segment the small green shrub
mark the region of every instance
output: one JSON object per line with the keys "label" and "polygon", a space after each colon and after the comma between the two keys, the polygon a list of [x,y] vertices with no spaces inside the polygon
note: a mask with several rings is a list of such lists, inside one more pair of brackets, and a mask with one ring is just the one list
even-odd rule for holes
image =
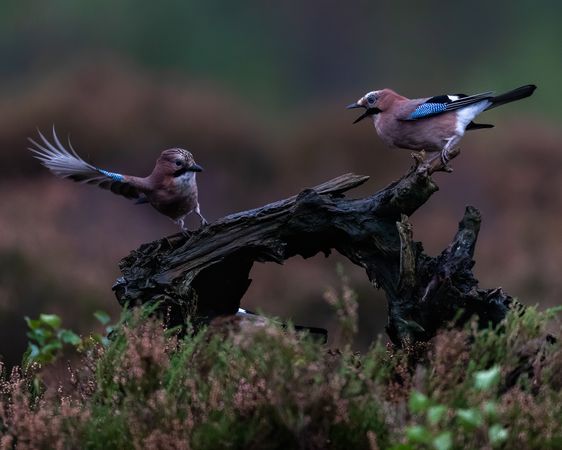
{"label": "small green shrub", "polygon": [[27,335],[30,341],[24,363],[26,365],[34,363],[50,363],[55,361],[62,350],[65,344],[76,347],[82,343],[82,339],[77,334],[70,330],[61,328],[62,322],[59,316],[52,314],[41,314],[38,319],[25,318],[29,331]]}
{"label": "small green shrub", "polygon": [[[39,319],[32,319],[25,317],[26,322],[29,330],[26,336],[29,338],[28,349],[24,355],[23,362],[24,367],[28,367],[33,364],[43,365],[55,362],[59,357],[65,347],[70,347],[78,350],[82,350],[92,342],[96,342],[107,346],[109,342],[107,335],[102,335],[98,333],[93,333],[84,340],[78,334],[71,330],[62,328],[62,320],[58,315],[52,314],[40,314]],[[110,317],[104,311],[95,311],[94,316],[105,328],[106,334],[112,333],[113,327],[108,325],[110,321]]]}

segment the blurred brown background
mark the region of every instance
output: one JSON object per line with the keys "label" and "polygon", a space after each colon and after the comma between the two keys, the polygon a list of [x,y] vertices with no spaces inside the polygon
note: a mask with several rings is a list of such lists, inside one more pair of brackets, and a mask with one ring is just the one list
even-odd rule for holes
{"label": "blurred brown background", "polygon": [[[160,150],[173,146],[189,148],[206,170],[199,177],[201,210],[209,220],[297,193],[301,189],[349,171],[371,175],[371,181],[352,195],[372,193],[401,175],[412,163],[408,152],[384,149],[367,120],[353,127],[354,114],[343,107],[369,90],[390,87],[411,98],[453,92],[503,91],[531,82],[540,87],[532,98],[488,113],[483,121],[496,124],[496,128],[467,134],[453,174],[436,176],[441,189],[413,218],[415,236],[431,255],[439,252],[449,243],[466,204],[474,205],[484,213],[475,271],[484,287],[502,286],[525,303],[546,306],[560,303],[562,287],[562,134],[560,122],[562,52],[561,3],[551,1],[537,2],[512,1],[426,2],[420,6],[361,1],[259,2],[193,1],[137,2],[131,0],[86,2],[60,1],[2,1],[0,7],[0,353],[8,363],[18,362],[26,344],[24,317],[46,312],[61,314],[65,326],[86,332],[93,327],[92,312],[103,308],[116,318],[120,310],[110,288],[119,273],[117,262],[140,244],[176,232],[175,224],[148,207],[135,205],[101,190],[53,178],[27,151],[26,138],[55,124],[60,135],[70,134],[77,152],[102,168],[125,173],[148,174]],[[383,329],[386,316],[385,297],[370,286],[361,270],[336,256],[291,260],[285,266],[259,265],[252,270],[253,282],[242,306],[310,325],[334,328],[334,315],[321,297],[327,286],[338,286],[335,264],[342,261],[360,298],[360,335],[356,346],[363,349]]]}

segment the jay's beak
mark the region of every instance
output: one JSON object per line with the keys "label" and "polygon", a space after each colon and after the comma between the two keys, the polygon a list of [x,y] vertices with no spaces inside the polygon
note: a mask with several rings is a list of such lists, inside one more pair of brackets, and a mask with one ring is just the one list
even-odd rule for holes
{"label": "jay's beak", "polygon": [[201,172],[203,171],[203,167],[195,163],[187,169],[190,171],[197,172]]}
{"label": "jay's beak", "polygon": [[349,105],[345,108],[347,109],[351,109],[362,108],[363,106],[358,103],[353,103]]}
{"label": "jay's beak", "polygon": [[382,111],[377,108],[366,108],[362,105],[358,103],[352,103],[345,108],[348,109],[364,108],[366,109],[364,113],[357,118],[353,123],[354,124],[355,124],[367,117],[377,114]]}
{"label": "jay's beak", "polygon": [[179,177],[183,175],[188,172],[202,172],[203,168],[199,165],[195,163],[189,167],[185,166],[184,166],[173,173],[174,177]]}

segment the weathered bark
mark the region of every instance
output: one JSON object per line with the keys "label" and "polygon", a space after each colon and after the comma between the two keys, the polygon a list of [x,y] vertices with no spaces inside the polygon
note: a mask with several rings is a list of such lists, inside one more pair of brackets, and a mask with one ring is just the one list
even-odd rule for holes
{"label": "weathered bark", "polygon": [[333,248],[364,269],[373,285],[384,289],[388,302],[388,318],[387,333],[395,344],[431,339],[437,329],[454,319],[461,322],[476,314],[482,321],[496,323],[503,318],[514,301],[500,289],[481,290],[471,271],[474,264],[472,258],[480,224],[480,214],[474,207],[467,207],[457,233],[451,244],[437,258],[424,255],[421,243],[413,241],[411,226],[407,220],[438,188],[430,176],[433,172],[447,169],[438,157],[428,162],[419,163],[404,176],[381,191],[363,199],[346,199],[343,193],[366,182],[368,177],[348,174],[301,192],[298,196],[276,202],[260,208],[227,216],[188,236],[177,235],[143,245],[120,262],[123,275],[113,287],[121,305],[131,305],[159,300],[168,317],[169,325],[183,324],[188,314],[204,320],[223,315],[235,314],[251,281],[248,277],[254,261],[280,263],[296,254],[306,258],[321,252],[328,255]]}

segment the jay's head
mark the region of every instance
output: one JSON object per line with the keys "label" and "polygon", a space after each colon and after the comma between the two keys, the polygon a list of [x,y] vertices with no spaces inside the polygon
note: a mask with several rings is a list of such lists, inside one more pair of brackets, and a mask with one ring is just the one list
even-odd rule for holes
{"label": "jay's head", "polygon": [[347,106],[347,109],[363,108],[366,110],[352,123],[356,123],[367,117],[375,115],[382,112],[381,105],[381,98],[384,97],[384,91],[371,91],[366,94],[358,100],[358,101]]}
{"label": "jay's head", "polygon": [[157,161],[157,165],[162,172],[166,175],[169,175],[174,177],[178,177],[191,172],[200,172],[204,169],[195,162],[192,154],[186,150],[178,148],[174,148],[172,149],[164,150],[161,154]]}

